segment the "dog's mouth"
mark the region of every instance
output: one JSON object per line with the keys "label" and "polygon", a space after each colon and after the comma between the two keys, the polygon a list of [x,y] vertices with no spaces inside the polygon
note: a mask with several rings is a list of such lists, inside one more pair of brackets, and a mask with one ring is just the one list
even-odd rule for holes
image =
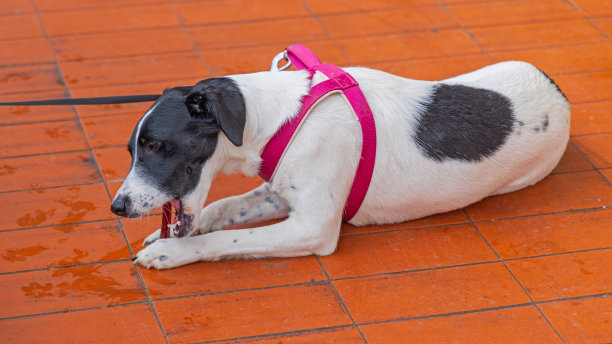
{"label": "dog's mouth", "polygon": [[176,197],[168,202],[175,210],[174,218],[172,222],[169,226],[174,236],[179,238],[183,237],[191,231],[193,216],[185,213],[184,208],[180,199]]}

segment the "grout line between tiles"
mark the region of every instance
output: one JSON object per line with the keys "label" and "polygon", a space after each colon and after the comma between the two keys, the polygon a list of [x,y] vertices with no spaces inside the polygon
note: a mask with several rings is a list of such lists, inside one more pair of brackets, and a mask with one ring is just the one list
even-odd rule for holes
{"label": "grout line between tiles", "polygon": [[[116,217],[110,218],[86,221],[66,223],[64,224],[54,224],[42,226],[26,227],[20,228],[0,229],[0,233],[5,232],[9,232],[27,230],[32,230],[48,228],[52,228],[64,226],[71,226],[85,224],[97,223],[111,221],[119,220],[119,217],[115,216]],[[161,213],[155,212],[157,213],[152,213],[144,215],[140,217],[142,219],[161,215]]]}
{"label": "grout line between tiles", "polygon": [[[341,234],[341,237],[364,235],[380,233],[384,233],[408,230],[434,228],[438,227],[451,226],[463,225],[475,223],[488,222],[493,222],[503,220],[508,220],[550,215],[572,213],[580,213],[603,210],[607,209],[612,207],[612,206],[607,206],[588,208],[567,210],[552,212],[515,216],[500,218],[488,219],[464,222],[451,223],[447,223],[425,226],[420,226],[403,228],[383,230],[359,233]],[[587,172],[591,172],[594,170],[588,170]]]}
{"label": "grout line between tiles", "polygon": [[87,263],[70,265],[62,266],[56,266],[44,268],[33,269],[17,271],[9,272],[0,272],[0,276],[8,275],[12,275],[26,273],[48,271],[52,271],[73,268],[77,268],[89,266],[95,266],[100,265],[117,263],[130,262],[132,258],[128,258],[124,259],[121,259],[105,261]]}
{"label": "grout line between tiles", "polygon": [[[6,194],[24,192],[34,191],[49,190],[65,188],[70,188],[74,187],[87,186],[95,185],[104,184],[104,180],[102,179],[99,181],[95,182],[75,184],[63,185],[50,186],[35,188],[31,188],[12,190],[0,191],[0,194]],[[51,155],[58,154],[56,153],[51,153]]]}
{"label": "grout line between tiles", "polygon": [[569,140],[568,145],[572,146],[581,156],[584,159],[588,162],[591,167],[593,167],[599,175],[606,183],[608,186],[612,186],[612,184],[601,172],[590,160],[586,154],[573,142]]}
{"label": "grout line between tiles", "polygon": [[561,302],[579,300],[601,297],[607,298],[608,297],[612,297],[612,292],[607,292],[609,293],[604,293],[588,295],[583,296],[571,297],[555,299],[551,300],[538,301],[535,303],[540,304],[544,304],[548,303]]}
{"label": "grout line between tiles", "polygon": [[[263,339],[280,336],[287,336],[300,334],[311,333],[321,331],[328,331],[338,329],[350,328],[354,326],[351,325],[341,325],[337,326],[334,326],[317,328],[285,332],[266,334],[252,336],[233,338],[222,339],[202,342],[196,342],[194,343],[202,344],[225,343],[243,340],[256,339]],[[280,341],[279,344],[283,344]]]}
{"label": "grout line between tiles", "polygon": [[496,62],[495,60],[482,46],[465,27],[464,25],[460,23],[453,13],[446,8],[446,5],[439,0],[436,0],[436,4],[452,19],[462,32],[468,36],[469,38],[480,51],[482,55],[486,56],[492,63]]}
{"label": "grout line between tiles", "polygon": [[[78,124],[86,139],[87,144],[95,166],[99,174],[100,178],[102,178],[107,194],[110,200],[113,198],[107,184],[104,180],[104,177],[90,142],[89,136],[85,130],[77,108],[73,105],[72,107],[76,113]],[[148,302],[148,304],[155,316],[166,343],[168,343],[166,335],[156,310],[153,306],[150,294],[142,277],[138,268],[133,267],[136,271],[139,280],[146,295]],[[55,50],[51,49],[54,57],[58,72],[63,84],[64,84],[68,91],[68,96],[72,98],[72,93],[66,81],[59,62]],[[34,0],[30,0],[37,13],[38,18],[47,39],[52,48],[50,37],[49,37],[42,17]],[[133,257],[133,252],[122,224],[120,221],[120,227],[126,244]]]}
{"label": "grout line between tiles", "polygon": [[353,316],[350,312],[344,301],[341,296],[337,290],[324,266],[320,260],[318,255],[314,255],[314,256],[320,267],[324,273],[327,279],[327,283],[332,289],[340,304],[350,319],[354,328],[356,328],[364,342],[364,343],[368,344],[368,342],[365,337],[365,336],[360,328],[356,323]]}
{"label": "grout line between tiles", "polygon": [[[612,39],[611,35],[598,24],[593,19],[588,13],[579,6],[575,4],[573,0],[566,0],[567,4],[568,3],[578,11],[595,27],[605,36],[609,39]],[[604,15],[605,16],[600,16],[595,18],[609,17]]]}
{"label": "grout line between tiles", "polygon": [[165,1],[172,10],[174,15],[177,19],[180,25],[180,27],[185,34],[189,40],[199,60],[202,62],[208,73],[208,76],[212,76],[212,69],[211,67],[204,58],[199,47],[199,45],[193,37],[193,36],[184,23],[183,18],[177,13],[176,9],[176,5],[169,0]]}
{"label": "grout line between tiles", "polygon": [[481,232],[478,227],[471,219],[465,210],[463,210],[465,215],[471,221],[472,225],[482,239],[497,257],[511,276],[527,296],[531,302],[530,303],[537,309],[540,314],[550,327],[556,334],[560,340],[564,343],[566,343],[565,339],[561,335],[558,331],[552,324],[541,309],[535,302],[533,298],[527,290],[511,270],[508,266],[505,261],[493,247],[486,238]]}
{"label": "grout line between tiles", "polygon": [[45,316],[62,314],[69,313],[73,313],[83,311],[97,310],[111,308],[134,305],[144,304],[148,303],[145,301],[141,301],[137,302],[133,302],[121,304],[105,306],[84,308],[80,309],[65,310],[52,312],[43,313],[35,314],[25,315],[10,317],[0,318],[0,322],[2,321],[23,319],[37,317]]}
{"label": "grout line between tiles", "polygon": [[532,303],[523,303],[517,304],[503,306],[478,309],[447,313],[443,313],[423,316],[413,317],[399,318],[380,321],[376,321],[364,323],[360,323],[360,325],[372,325],[389,323],[405,321],[416,320],[421,320],[435,318],[446,317],[460,315],[477,313],[507,309],[515,308],[519,307],[532,306]]}

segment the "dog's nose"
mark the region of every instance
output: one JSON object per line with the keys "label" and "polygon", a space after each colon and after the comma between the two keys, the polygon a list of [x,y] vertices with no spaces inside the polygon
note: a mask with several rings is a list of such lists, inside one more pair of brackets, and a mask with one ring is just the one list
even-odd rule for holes
{"label": "dog's nose", "polygon": [[127,211],[131,202],[129,197],[125,195],[118,195],[114,200],[111,205],[111,211],[115,214],[121,216],[127,216]]}

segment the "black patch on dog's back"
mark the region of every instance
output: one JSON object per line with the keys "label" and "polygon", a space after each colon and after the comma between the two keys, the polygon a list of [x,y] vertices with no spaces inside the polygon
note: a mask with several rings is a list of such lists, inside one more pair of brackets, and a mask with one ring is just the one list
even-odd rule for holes
{"label": "black patch on dog's back", "polygon": [[457,160],[475,162],[491,156],[502,146],[513,129],[514,117],[511,103],[508,98],[494,91],[459,85],[440,84],[435,87],[432,95],[418,121],[414,138],[421,151],[428,157],[437,161],[450,160]]}

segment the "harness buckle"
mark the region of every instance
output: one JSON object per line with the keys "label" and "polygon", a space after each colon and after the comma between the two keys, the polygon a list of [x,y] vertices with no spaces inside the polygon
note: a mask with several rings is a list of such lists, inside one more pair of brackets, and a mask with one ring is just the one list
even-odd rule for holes
{"label": "harness buckle", "polygon": [[[272,61],[270,71],[273,72],[282,71],[290,67],[292,64],[287,55],[287,51],[286,50],[276,55]],[[278,65],[280,61],[282,61],[283,60],[287,61],[285,62],[287,63],[279,67]]]}

